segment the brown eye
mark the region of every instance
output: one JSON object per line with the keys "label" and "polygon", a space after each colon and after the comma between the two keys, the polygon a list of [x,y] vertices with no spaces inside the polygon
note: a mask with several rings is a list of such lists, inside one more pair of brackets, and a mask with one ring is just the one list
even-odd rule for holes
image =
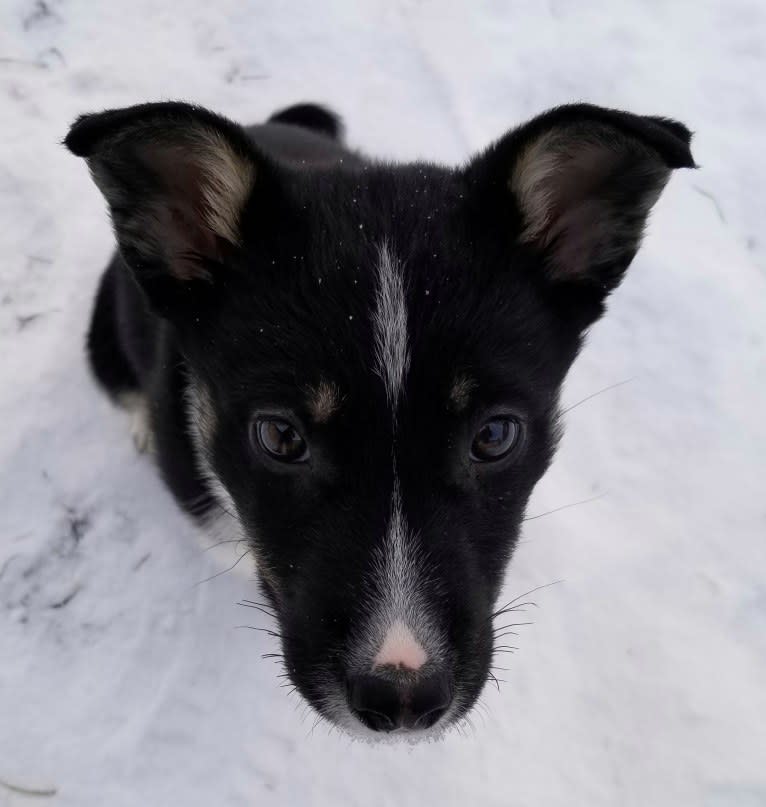
{"label": "brown eye", "polygon": [[470,453],[471,459],[480,462],[492,462],[503,458],[512,450],[519,440],[521,432],[520,424],[516,419],[509,417],[497,417],[485,422],[474,437]]}
{"label": "brown eye", "polygon": [[289,422],[279,419],[259,419],[252,425],[251,441],[262,449],[266,454],[279,461],[289,463],[305,462],[309,456],[307,444],[295,428]]}

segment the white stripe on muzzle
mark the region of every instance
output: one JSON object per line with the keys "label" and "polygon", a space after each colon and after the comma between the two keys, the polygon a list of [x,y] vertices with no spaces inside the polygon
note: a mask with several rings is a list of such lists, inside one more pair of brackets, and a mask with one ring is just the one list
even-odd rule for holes
{"label": "white stripe on muzzle", "polygon": [[431,626],[423,585],[425,573],[416,538],[408,529],[403,512],[398,478],[395,477],[390,518],[384,544],[378,556],[374,573],[377,579],[380,601],[376,604],[370,626],[370,638],[373,645],[369,648],[372,666],[386,665],[417,670],[431,658],[440,654],[440,641]]}

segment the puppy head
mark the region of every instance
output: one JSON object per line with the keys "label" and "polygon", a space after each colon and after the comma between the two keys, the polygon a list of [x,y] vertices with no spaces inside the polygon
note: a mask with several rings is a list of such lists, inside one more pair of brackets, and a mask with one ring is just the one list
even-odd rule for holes
{"label": "puppy head", "polygon": [[263,591],[276,609],[288,675],[320,714],[356,733],[404,732],[411,736],[441,730],[470,710],[486,681],[494,648],[491,614],[530,494],[554,454],[558,392],[587,327],[597,318],[638,248],[646,218],[673,168],[692,165],[688,131],[680,124],[581,105],[558,108],[511,132],[460,170],[429,165],[344,167],[297,171],[258,151],[239,127],[204,110],[177,104],[157,104],[86,117],[75,123],[66,145],[86,159],[109,204],[121,251],[154,309],[172,323],[189,370],[190,424],[202,466],[222,504],[244,530],[257,558]]}

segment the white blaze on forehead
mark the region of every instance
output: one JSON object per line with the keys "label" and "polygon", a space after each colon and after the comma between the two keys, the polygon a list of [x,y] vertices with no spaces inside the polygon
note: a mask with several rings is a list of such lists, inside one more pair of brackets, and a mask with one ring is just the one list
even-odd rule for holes
{"label": "white blaze on forehead", "polygon": [[401,264],[392,253],[387,243],[383,243],[378,250],[378,285],[376,307],[373,317],[375,340],[375,349],[376,371],[384,383],[389,403],[394,414],[409,364],[409,355],[407,325],[407,315],[404,283],[401,271]]}
{"label": "white blaze on forehead", "polygon": [[397,620],[389,628],[383,642],[374,659],[373,666],[382,666],[389,665],[397,667],[402,667],[415,671],[421,668],[428,659],[427,653],[404,622]]}

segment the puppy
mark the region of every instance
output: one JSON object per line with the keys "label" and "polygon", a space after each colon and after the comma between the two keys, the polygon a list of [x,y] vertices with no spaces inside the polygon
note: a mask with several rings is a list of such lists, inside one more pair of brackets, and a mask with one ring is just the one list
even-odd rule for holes
{"label": "puppy", "polygon": [[555,108],[507,134],[462,167],[374,162],[344,147],[337,116],[310,103],[285,110],[248,129],[204,109],[180,103],[153,103],[80,117],[64,143],[85,160],[110,209],[119,248],[101,278],[87,344],[94,375],[109,394],[144,414],[162,476],[182,507],[199,519],[219,513],[247,540],[257,561],[261,590],[277,617],[287,674],[318,713],[347,730],[368,734],[397,731],[410,737],[441,731],[469,712],[487,680],[493,649],[492,613],[531,491],[551,461],[556,444],[559,390],[589,326],[598,318],[639,248],[645,221],[673,169],[693,166],[689,131],[680,123],[579,104]]}

